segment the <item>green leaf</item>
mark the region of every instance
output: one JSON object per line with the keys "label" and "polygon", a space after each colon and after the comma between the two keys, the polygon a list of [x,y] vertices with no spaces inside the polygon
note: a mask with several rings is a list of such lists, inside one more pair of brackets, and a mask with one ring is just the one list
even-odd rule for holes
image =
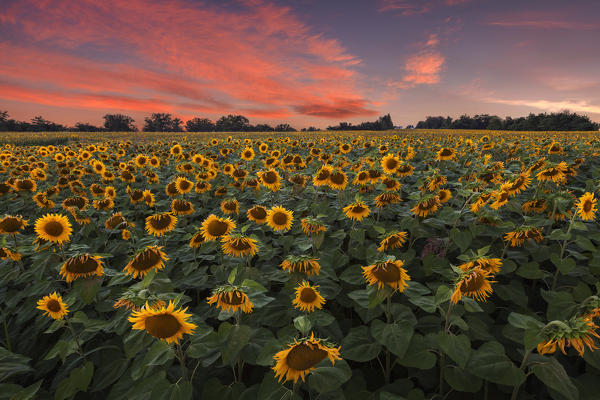
{"label": "green leaf", "polygon": [[151,346],[145,356],[143,361],[143,365],[146,366],[163,365],[173,359],[175,355],[174,354],[172,346],[165,342],[160,340],[156,340]]}
{"label": "green leaf", "polygon": [[93,301],[101,286],[103,281],[101,277],[92,277],[90,278],[80,279],[76,280],[74,285],[74,289],[80,294],[81,298],[85,304],[89,304]]}
{"label": "green leaf", "polygon": [[376,319],[371,324],[371,333],[377,342],[381,344],[398,357],[404,357],[410,343],[414,330],[414,325],[407,323],[394,323],[388,324],[380,320]]}
{"label": "green leaf", "polygon": [[11,395],[10,400],[29,400],[34,399],[36,394],[39,390],[43,381],[43,378],[35,383],[21,390],[12,396]]}
{"label": "green leaf", "polygon": [[[344,360],[339,360],[335,362],[334,366],[330,366],[330,360],[326,359],[319,363],[318,367],[310,373],[308,381],[310,388],[320,393],[330,392],[338,388],[347,381],[349,380],[352,375],[352,371],[348,365]],[[319,365],[326,365],[320,367]]]}
{"label": "green leaf", "polygon": [[468,364],[467,369],[480,378],[496,383],[511,386],[519,385],[524,382],[525,376],[522,370],[513,364],[513,363],[506,355],[503,347],[500,343],[492,341],[485,343],[476,350],[471,352],[472,354]]}
{"label": "green leaf", "polygon": [[428,313],[432,313],[436,311],[436,306],[435,301],[433,296],[421,296],[419,297],[408,297],[409,301]]}
{"label": "green leaf", "polygon": [[93,375],[94,367],[92,363],[88,361],[82,367],[73,369],[68,378],[63,379],[58,386],[54,396],[54,400],[64,400],[70,398],[80,391],[86,392]]}
{"label": "green leaf", "polygon": [[592,243],[590,239],[581,235],[577,235],[575,241],[578,247],[579,247],[583,250],[593,252],[597,251],[596,250],[596,246]]}
{"label": "green leaf", "polygon": [[534,328],[542,328],[544,325],[544,323],[531,316],[526,315],[513,312],[511,312],[508,317],[508,321],[512,326],[523,329]]}
{"label": "green leaf", "polygon": [[413,334],[412,338],[404,357],[398,359],[398,363],[407,367],[412,367],[426,370],[434,367],[437,361],[437,357],[431,351],[428,347],[424,337],[418,334]]}
{"label": "green leaf", "polygon": [[465,368],[470,356],[471,348],[471,344],[469,339],[465,334],[455,335],[451,333],[439,332],[437,337],[438,343],[443,351],[454,361],[456,362],[461,369]]}
{"label": "green leaf", "polygon": [[444,377],[447,383],[454,389],[460,392],[466,392],[475,393],[479,391],[482,387],[483,381],[469,372],[460,368],[453,366],[446,366],[444,373]]}
{"label": "green leaf", "polygon": [[549,257],[552,262],[562,274],[568,274],[571,270],[575,268],[576,264],[574,260],[571,258],[565,258],[561,260],[559,255],[555,253],[554,253]]}
{"label": "green leaf", "polygon": [[466,230],[460,230],[456,228],[452,228],[449,233],[450,239],[460,248],[461,252],[463,252],[468,249],[472,241],[472,237],[470,231]]}
{"label": "green leaf", "polygon": [[341,354],[342,358],[354,361],[365,362],[374,359],[381,352],[381,345],[375,342],[371,336],[367,327],[365,326],[360,326],[351,329],[350,331],[342,341],[342,345]]}
{"label": "green leaf", "polygon": [[568,400],[579,400],[579,393],[577,388],[573,383],[561,364],[553,357],[549,357],[547,363],[536,363],[530,367],[536,377],[542,381],[545,385],[561,394]]}
{"label": "green leaf", "polygon": [[309,332],[312,327],[312,323],[307,315],[302,315],[295,318],[294,318],[293,322],[295,327],[301,332],[303,336],[307,336]]}
{"label": "green leaf", "polygon": [[448,287],[444,285],[440,285],[437,290],[435,296],[434,302],[436,306],[440,306],[439,305],[444,303],[447,301],[449,301],[452,295],[452,290]]}
{"label": "green leaf", "polygon": [[58,356],[60,357],[63,363],[64,363],[67,356],[73,353],[77,352],[78,348],[76,342],[72,340],[68,342],[63,340],[59,340],[47,354],[44,358],[44,360],[49,360]]}
{"label": "green leaf", "polygon": [[7,380],[11,376],[32,371],[32,369],[29,365],[30,358],[26,357],[22,355],[13,353],[9,351],[3,347],[0,347],[0,382]]}
{"label": "green leaf", "polygon": [[224,364],[232,364],[237,361],[237,356],[248,343],[252,334],[252,329],[246,325],[235,325],[230,331],[227,337],[225,345],[221,349],[222,360]]}

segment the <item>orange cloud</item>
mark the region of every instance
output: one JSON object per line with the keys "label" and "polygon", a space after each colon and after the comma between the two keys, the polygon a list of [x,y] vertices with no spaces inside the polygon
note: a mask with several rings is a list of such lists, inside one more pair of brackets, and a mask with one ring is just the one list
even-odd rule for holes
{"label": "orange cloud", "polygon": [[361,60],[349,53],[338,41],[316,33],[292,13],[291,8],[255,1],[244,1],[236,12],[184,0],[72,1],[64,0],[23,0],[9,5],[0,20],[0,27],[17,33],[27,40],[27,47],[0,41],[0,53],[6,55],[0,69],[5,85],[25,88],[21,96],[13,90],[0,94],[2,98],[43,104],[45,96],[55,99],[55,104],[94,108],[113,107],[125,110],[187,112],[193,111],[217,114],[239,111],[250,117],[272,118],[304,115],[328,118],[366,116],[377,113],[358,88],[354,68]]}
{"label": "orange cloud", "polygon": [[403,77],[403,81],[416,85],[419,84],[434,84],[440,82],[440,74],[445,62],[445,57],[438,52],[433,51],[431,52],[423,52],[409,57],[405,65],[405,69],[408,73]]}

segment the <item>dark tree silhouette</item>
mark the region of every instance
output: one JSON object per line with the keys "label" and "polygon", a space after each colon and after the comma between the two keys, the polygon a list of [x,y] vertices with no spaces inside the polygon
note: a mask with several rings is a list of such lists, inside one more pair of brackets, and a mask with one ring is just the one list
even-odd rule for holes
{"label": "dark tree silhouette", "polygon": [[178,118],[173,118],[171,114],[167,113],[153,113],[150,117],[146,117],[144,126],[142,131],[151,132],[179,132],[183,131],[182,125],[182,121]]}
{"label": "dark tree silhouette", "polygon": [[245,117],[241,115],[234,115],[230,114],[222,117],[216,122],[216,131],[226,132],[229,131],[249,131],[250,127],[249,120]]}
{"label": "dark tree silhouette", "polygon": [[394,129],[394,125],[391,118],[390,114],[384,115],[386,116],[381,116],[377,121],[371,122],[364,122],[358,125],[353,125],[347,122],[342,122],[336,126],[329,126],[326,130],[387,130]]}
{"label": "dark tree silhouette", "polygon": [[197,117],[187,121],[185,125],[186,131],[191,132],[210,132],[215,131],[215,123],[210,120],[206,118],[199,118]]}
{"label": "dark tree silhouette", "polygon": [[104,120],[104,126],[105,130],[112,132],[126,132],[137,131],[137,128],[134,124],[134,119],[126,115],[120,114],[107,114],[103,116]]}

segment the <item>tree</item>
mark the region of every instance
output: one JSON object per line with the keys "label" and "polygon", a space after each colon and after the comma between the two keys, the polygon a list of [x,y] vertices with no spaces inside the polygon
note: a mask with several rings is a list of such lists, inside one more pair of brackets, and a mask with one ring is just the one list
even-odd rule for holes
{"label": "tree", "polygon": [[233,132],[242,131],[246,131],[250,130],[249,120],[245,117],[241,115],[234,115],[230,114],[222,117],[216,122],[216,131],[226,132],[230,131]]}
{"label": "tree", "polygon": [[370,122],[364,122],[358,125],[353,125],[347,122],[342,122],[336,126],[331,126],[327,127],[327,130],[385,130],[394,129],[394,125],[392,120],[390,114],[379,117],[378,121]]}
{"label": "tree", "polygon": [[206,118],[199,118],[197,117],[187,121],[185,125],[186,131],[191,132],[210,132],[215,131],[215,123],[210,120]]}
{"label": "tree", "polygon": [[297,130],[288,124],[278,124],[274,129],[275,131],[280,132],[293,132]]}
{"label": "tree", "polygon": [[182,121],[178,118],[173,118],[171,114],[167,113],[153,113],[150,117],[146,117],[144,126],[142,131],[151,132],[182,132]]}
{"label": "tree", "polygon": [[31,129],[34,131],[62,131],[66,130],[65,126],[58,124],[45,119],[41,116],[35,116],[31,121]]}
{"label": "tree", "polygon": [[77,122],[75,125],[75,131],[82,132],[98,132],[103,131],[103,128],[87,123]]}
{"label": "tree", "polygon": [[134,119],[126,115],[120,114],[107,114],[103,116],[104,120],[104,127],[106,131],[113,132],[128,132],[137,131],[137,128],[134,124]]}
{"label": "tree", "polygon": [[258,132],[271,132],[276,130],[271,126],[267,124],[258,124],[254,126],[252,130]]}

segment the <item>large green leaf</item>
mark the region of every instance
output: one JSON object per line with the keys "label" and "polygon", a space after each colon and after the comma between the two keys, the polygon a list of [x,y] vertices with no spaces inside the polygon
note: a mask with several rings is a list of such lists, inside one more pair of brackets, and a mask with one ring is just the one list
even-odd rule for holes
{"label": "large green leaf", "polygon": [[467,370],[471,371],[475,375],[481,378],[495,383],[512,386],[519,385],[525,381],[525,374],[508,358],[501,344],[497,342],[486,342],[476,350],[472,350],[472,354],[467,366]]}
{"label": "large green leaf", "polygon": [[443,351],[454,361],[458,364],[460,368],[464,369],[469,359],[471,348],[471,344],[469,339],[465,334],[456,335],[444,332],[439,332],[437,337],[438,343]]}
{"label": "large green leaf", "polygon": [[369,333],[368,327],[364,326],[360,326],[358,327],[352,328],[342,341],[342,345],[341,354],[342,358],[361,362],[365,362],[373,359],[381,352],[381,345],[375,342]]}
{"label": "large green leaf", "polygon": [[391,323],[389,324],[377,319],[371,323],[371,333],[378,343],[386,347],[392,353],[399,357],[403,357],[407,350],[414,331],[414,326],[407,322]]}
{"label": "large green leaf", "polygon": [[352,371],[348,365],[344,360],[340,360],[336,361],[334,366],[331,366],[330,360],[326,359],[319,364],[315,370],[311,371],[308,381],[310,387],[320,393],[329,392],[338,388],[352,377]]}
{"label": "large green leaf", "polygon": [[[579,395],[578,390],[572,382],[561,364],[553,357],[549,357],[546,362],[536,363],[530,367],[536,377],[542,381],[545,385],[561,394],[565,398],[569,400],[579,400]],[[562,400],[562,398],[554,398],[557,400]]]}

